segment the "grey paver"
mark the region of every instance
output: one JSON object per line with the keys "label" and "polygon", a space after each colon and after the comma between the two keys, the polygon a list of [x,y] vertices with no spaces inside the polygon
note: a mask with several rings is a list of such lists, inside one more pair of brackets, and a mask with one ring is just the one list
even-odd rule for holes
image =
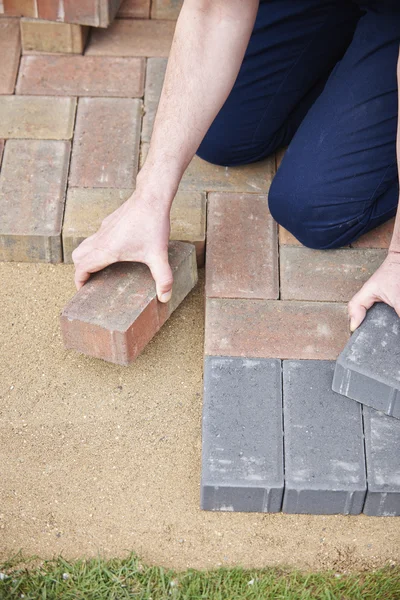
{"label": "grey paver", "polygon": [[337,360],[333,383],[333,390],[394,417],[400,419],[400,363],[399,358],[400,336],[400,319],[392,308],[383,303],[377,303],[369,310],[363,323],[352,336]]}
{"label": "grey paver", "polygon": [[283,488],[283,448],[281,378],[281,361],[274,359],[236,358],[216,356],[205,357],[202,454],[201,508],[208,510],[278,512],[281,507]]}
{"label": "grey paver", "polygon": [[285,488],[282,512],[293,513],[324,514],[358,514],[362,511],[366,492],[365,460],[363,438],[362,411],[361,405],[332,391],[331,385],[334,368],[334,361],[305,360],[307,361],[283,361],[283,396],[285,443]]}
{"label": "grey paver", "polygon": [[368,490],[363,513],[372,516],[400,516],[400,421],[368,407],[363,407],[368,483]]}

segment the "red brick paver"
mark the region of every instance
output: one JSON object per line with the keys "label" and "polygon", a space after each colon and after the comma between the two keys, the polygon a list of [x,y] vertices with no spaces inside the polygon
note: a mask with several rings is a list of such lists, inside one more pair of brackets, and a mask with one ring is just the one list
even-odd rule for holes
{"label": "red brick paver", "polygon": [[88,28],[80,25],[65,23],[60,23],[34,19],[21,19],[21,32],[23,53],[41,53],[45,52],[56,53],[71,53],[80,54],[83,52],[88,32]]}
{"label": "red brick paver", "polygon": [[151,15],[152,19],[167,19],[176,20],[183,4],[183,0],[152,0]]}
{"label": "red brick paver", "polygon": [[285,300],[337,301],[344,302],[349,301],[381,264],[387,255],[386,251],[381,249],[354,249],[348,248],[322,251],[293,247],[282,247],[280,251],[281,298]]}
{"label": "red brick paver", "polygon": [[51,21],[64,21],[67,23],[78,23],[98,27],[107,27],[114,17],[121,0],[62,0],[62,2],[53,0],[37,0],[37,10],[39,18]]}
{"label": "red brick paver", "polygon": [[206,302],[206,319],[205,354],[212,355],[276,358],[291,359],[335,359],[346,343],[349,335],[347,311],[346,305],[338,303],[266,301],[261,300],[208,298]]}
{"label": "red brick paver", "polygon": [[68,139],[72,138],[76,104],[76,98],[61,98],[29,96],[12,96],[0,96],[0,138]]}
{"label": "red brick paver", "polygon": [[279,294],[277,227],[269,212],[267,195],[245,194],[221,194],[211,193],[208,197],[208,211],[206,293],[207,297],[278,299]]}
{"label": "red brick paver", "polygon": [[121,98],[80,98],[78,108],[71,163],[70,186],[77,187],[129,188],[133,187],[137,170],[140,133],[140,120],[141,104],[140,100]]}
{"label": "red brick paver", "polygon": [[70,143],[65,141],[35,140],[8,140],[5,147],[3,163],[0,176],[0,260],[38,262],[58,262],[62,261],[61,242],[61,230],[70,148]]}
{"label": "red brick paver", "polygon": [[197,281],[197,271],[194,246],[179,242],[171,242],[169,250],[169,258],[174,277],[173,294],[169,303],[163,304],[157,300],[154,282],[147,266],[137,263],[121,263],[114,265],[93,276],[64,309],[61,319],[62,330],[65,346],[93,356],[119,364],[126,365],[133,361],[194,286]]}
{"label": "red brick paver", "polygon": [[168,56],[175,27],[174,21],[144,20],[121,20],[117,19],[107,30],[96,29],[92,30],[91,38],[87,47],[86,54],[90,55],[152,57],[157,56],[161,57]]}
{"label": "red brick paver", "polygon": [[1,19],[0,26],[0,94],[13,94],[18,68],[21,49],[19,23],[18,19]]}
{"label": "red brick paver", "polygon": [[150,0],[123,0],[116,17],[120,18],[141,18],[145,19],[149,18],[150,14]]}
{"label": "red brick paver", "polygon": [[20,16],[29,17],[37,17],[37,13],[36,0],[3,0],[4,11],[5,15],[9,16],[13,16],[22,17]]}
{"label": "red brick paver", "polygon": [[113,58],[109,57],[73,56],[24,56],[21,61],[17,89],[17,94],[48,95],[123,97],[139,97],[143,95],[145,68],[144,59],[121,57]]}

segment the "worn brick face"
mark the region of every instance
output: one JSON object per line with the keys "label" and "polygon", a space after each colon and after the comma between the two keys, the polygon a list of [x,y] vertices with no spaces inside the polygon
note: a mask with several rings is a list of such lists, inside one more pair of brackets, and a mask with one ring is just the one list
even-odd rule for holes
{"label": "worn brick face", "polygon": [[18,68],[21,49],[19,23],[17,19],[1,19],[0,24],[0,94],[13,94]]}
{"label": "worn brick face", "polygon": [[206,294],[209,297],[277,299],[279,294],[278,273],[278,249],[276,224],[269,213],[267,195],[245,194],[221,194],[211,193],[208,197]]}
{"label": "worn brick face", "polygon": [[335,359],[346,343],[349,334],[346,304],[334,303],[267,301],[244,299],[229,299],[209,298],[206,302],[206,318],[205,353],[209,355],[304,359]]}
{"label": "worn brick face", "polygon": [[141,18],[145,19],[149,18],[150,14],[150,0],[123,0],[121,5],[117,14],[117,18]]}
{"label": "worn brick face", "polygon": [[33,19],[21,19],[21,32],[23,53],[41,53],[45,52],[54,53],[69,53],[82,54],[85,44],[89,28],[79,25],[67,23],[62,23]]}
{"label": "worn brick face", "polygon": [[179,242],[171,242],[169,249],[169,259],[174,276],[173,295],[168,304],[162,304],[157,299],[155,285],[148,267],[139,263],[120,263],[113,265],[94,275],[90,279],[63,310],[61,321],[64,342],[65,346],[95,357],[119,364],[126,365],[133,361],[194,286],[197,281],[197,271],[194,246]]}
{"label": "worn brick face", "polygon": [[176,20],[178,17],[183,4],[183,0],[153,0],[152,4],[151,13],[151,17],[154,19],[167,19]]}
{"label": "worn brick face", "polygon": [[280,253],[281,298],[285,300],[300,300],[331,301],[348,302],[377,269],[386,257],[387,252],[382,249],[353,249],[349,248],[323,251],[291,247],[282,247]]}
{"label": "worn brick face", "polygon": [[0,138],[55,139],[72,139],[76,103],[76,98],[60,98],[25,96],[14,96],[0,96]]}
{"label": "worn brick face", "polygon": [[137,170],[140,130],[140,122],[141,102],[135,99],[115,98],[80,98],[78,108],[71,164],[70,185],[76,187],[133,188]]}
{"label": "worn brick face", "polygon": [[143,123],[141,136],[142,142],[146,143],[150,142],[152,132],[156,113],[162,89],[167,63],[167,59],[163,58],[151,58],[147,60],[146,81],[144,103],[145,113],[143,119]]}
{"label": "worn brick face", "polygon": [[122,97],[139,97],[143,95],[145,68],[144,59],[139,58],[74,56],[24,56],[21,61],[17,86],[17,94],[48,95]]}
{"label": "worn brick face", "polygon": [[0,177],[0,261],[57,262],[62,261],[61,242],[61,231],[70,148],[70,143],[65,141],[33,140],[7,140]]}
{"label": "worn brick face", "polygon": [[168,56],[176,23],[172,21],[146,20],[117,20],[107,29],[103,30],[97,29],[93,30],[86,52],[86,54],[90,55],[152,57],[163,57]]}

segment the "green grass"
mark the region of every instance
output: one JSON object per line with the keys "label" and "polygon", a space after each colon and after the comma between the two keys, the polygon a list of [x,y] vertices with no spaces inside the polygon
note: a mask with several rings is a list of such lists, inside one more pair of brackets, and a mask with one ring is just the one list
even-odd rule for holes
{"label": "green grass", "polygon": [[341,575],[332,572],[306,574],[298,571],[273,568],[263,569],[221,568],[210,571],[187,570],[181,573],[159,567],[144,566],[136,555],[132,554],[125,559],[102,560],[102,558],[69,562],[60,557],[47,561],[41,561],[36,557],[27,559],[19,555],[0,565],[0,600],[12,600],[23,598],[27,600],[119,600],[125,599],[156,600],[301,600],[400,600],[400,567],[388,567],[374,571]]}

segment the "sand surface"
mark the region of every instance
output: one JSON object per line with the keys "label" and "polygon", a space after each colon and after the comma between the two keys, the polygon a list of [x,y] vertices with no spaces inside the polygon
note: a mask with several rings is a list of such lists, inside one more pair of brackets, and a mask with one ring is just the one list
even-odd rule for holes
{"label": "sand surface", "polygon": [[339,570],[370,568],[400,559],[400,518],[298,516],[203,512],[199,508],[201,433],[203,316],[204,310],[202,273],[198,285],[133,365],[128,368],[119,367],[62,350],[58,321],[60,310],[73,294],[72,267],[65,265],[39,265],[2,263],[0,267],[1,288],[0,295],[0,560],[18,550],[48,558],[61,553],[67,558],[96,555],[125,556],[132,550],[140,554],[145,562],[179,568],[200,568],[240,564],[244,566],[290,565],[309,569],[333,568]]}

